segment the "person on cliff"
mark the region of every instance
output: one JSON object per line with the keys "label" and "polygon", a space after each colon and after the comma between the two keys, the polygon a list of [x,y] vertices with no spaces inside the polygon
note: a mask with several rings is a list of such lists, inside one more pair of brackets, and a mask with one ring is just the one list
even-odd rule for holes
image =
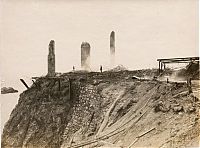
{"label": "person on cliff", "polygon": [[102,65],[100,65],[100,71],[102,74]]}
{"label": "person on cliff", "polygon": [[189,94],[191,94],[193,92],[192,89],[192,85],[191,80],[192,80],[190,76],[187,80],[187,85]]}

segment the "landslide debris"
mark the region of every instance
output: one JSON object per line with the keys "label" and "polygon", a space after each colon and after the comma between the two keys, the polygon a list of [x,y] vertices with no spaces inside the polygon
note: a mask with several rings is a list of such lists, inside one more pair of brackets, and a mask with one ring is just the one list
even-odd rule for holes
{"label": "landslide debris", "polygon": [[133,79],[132,76],[142,77],[150,75],[152,79],[156,72],[155,70],[132,71],[124,70],[113,72],[107,71],[102,73],[92,72],[71,72],[60,75],[59,79],[49,79],[46,77],[39,78],[32,87],[21,94],[17,105],[12,112],[8,122],[4,128],[2,138],[2,147],[50,147],[54,148],[59,147],[136,147],[140,146],[145,147],[149,146],[156,147],[175,147],[198,146],[199,120],[199,98],[192,94],[187,93],[188,89],[186,83],[180,83],[172,82],[168,83],[150,79]]}

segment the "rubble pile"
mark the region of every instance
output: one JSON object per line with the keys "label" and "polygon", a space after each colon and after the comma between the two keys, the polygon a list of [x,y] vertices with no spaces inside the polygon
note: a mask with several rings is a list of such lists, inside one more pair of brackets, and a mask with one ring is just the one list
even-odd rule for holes
{"label": "rubble pile", "polygon": [[108,71],[115,72],[124,71],[128,69],[126,68],[122,65],[119,65],[114,68]]}
{"label": "rubble pile", "polygon": [[71,110],[72,110],[71,120],[70,120],[65,128],[63,138],[64,140],[63,147],[66,147],[69,142],[74,142],[78,140],[79,141],[91,136],[92,135],[96,134],[96,130],[99,128],[97,123],[99,123],[102,119],[101,113],[103,110],[103,108],[101,108],[101,104],[103,99],[101,97],[98,93],[96,87],[90,84],[86,84],[80,86],[79,96]]}

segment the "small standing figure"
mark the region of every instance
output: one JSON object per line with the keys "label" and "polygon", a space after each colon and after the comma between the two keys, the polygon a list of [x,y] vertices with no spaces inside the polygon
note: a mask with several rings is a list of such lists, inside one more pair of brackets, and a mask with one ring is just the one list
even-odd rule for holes
{"label": "small standing figure", "polygon": [[102,74],[102,65],[100,65],[100,71]]}
{"label": "small standing figure", "polygon": [[192,94],[192,85],[190,76],[187,80],[188,91],[190,95],[191,92]]}
{"label": "small standing figure", "polygon": [[75,71],[75,66],[73,66],[73,71]]}
{"label": "small standing figure", "polygon": [[167,77],[167,83],[169,83],[169,79]]}

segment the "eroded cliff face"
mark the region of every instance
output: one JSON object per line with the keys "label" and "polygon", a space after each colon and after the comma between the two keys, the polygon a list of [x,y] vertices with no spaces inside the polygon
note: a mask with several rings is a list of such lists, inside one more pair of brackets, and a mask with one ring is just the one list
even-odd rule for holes
{"label": "eroded cliff face", "polygon": [[[184,83],[169,83],[152,80],[146,80],[132,79],[133,75],[142,76],[140,71],[124,71],[120,72],[88,73],[70,73],[64,74],[57,79],[39,78],[31,88],[21,94],[17,105],[12,112],[9,120],[4,128],[2,139],[2,147],[50,147],[54,148],[59,147],[104,147],[102,146],[114,147],[155,146],[153,147],[168,146],[184,146],[196,144],[199,130],[198,131],[199,119],[198,113],[199,107],[199,98],[191,94],[187,94],[187,85]],[[70,77],[71,83],[69,82]]]}
{"label": "eroded cliff face", "polygon": [[28,90],[27,90],[21,94],[17,105],[10,115],[10,118],[4,128],[2,139],[2,147],[6,146],[21,147],[30,147],[28,146],[38,147],[42,146],[43,147],[48,146],[55,147],[59,147],[61,142],[61,137],[63,133],[63,129],[64,129],[67,123],[70,118],[69,112],[73,102],[69,97],[69,82],[63,79],[60,92],[58,89],[58,81],[54,80],[46,79],[38,79],[35,84],[38,84],[33,86]]}
{"label": "eroded cliff face", "polygon": [[[60,147],[64,140],[69,142],[71,136],[79,129],[84,127],[83,135],[92,135],[97,131],[98,125],[97,123],[101,122],[103,117],[101,104],[102,102],[102,98],[96,86],[97,81],[95,81],[93,77],[100,77],[95,73],[69,73],[67,74],[55,79],[46,77],[42,77],[37,80],[30,89],[27,90],[21,94],[18,103],[15,108],[12,112],[9,119],[4,128],[2,138],[2,147]],[[70,86],[69,78],[71,78],[71,84]]]}

